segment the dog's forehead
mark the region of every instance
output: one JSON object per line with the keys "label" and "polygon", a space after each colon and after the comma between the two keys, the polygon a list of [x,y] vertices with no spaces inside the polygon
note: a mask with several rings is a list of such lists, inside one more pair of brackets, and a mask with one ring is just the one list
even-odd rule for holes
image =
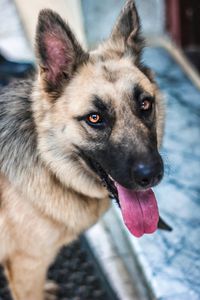
{"label": "dog's forehead", "polygon": [[125,93],[132,93],[135,86],[139,86],[147,93],[153,96],[154,94],[154,85],[150,81],[148,77],[136,66],[132,63],[131,58],[127,57],[119,59],[111,59],[104,61],[97,61],[94,63],[92,63],[88,66],[86,66],[88,75],[85,79],[88,83],[90,81],[96,92],[107,93],[113,95],[122,95]]}
{"label": "dog's forehead", "polygon": [[[129,98],[134,96],[134,89],[137,85],[148,94],[154,96],[155,90],[154,92],[155,87],[144,73],[132,63],[131,59],[126,57],[120,59],[98,60],[92,61],[82,66],[81,70],[77,74],[66,89],[67,94],[74,100],[69,102],[70,109],[76,114],[84,113],[93,108],[93,101],[96,96],[104,102],[109,102],[109,106],[112,102],[112,107],[116,108],[122,105]],[[65,98],[69,97],[65,94]],[[77,106],[73,104],[77,102]]]}

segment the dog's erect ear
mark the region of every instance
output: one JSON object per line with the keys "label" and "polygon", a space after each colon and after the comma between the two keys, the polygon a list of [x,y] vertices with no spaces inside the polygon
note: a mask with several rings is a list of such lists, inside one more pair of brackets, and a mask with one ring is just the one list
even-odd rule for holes
{"label": "dog's erect ear", "polygon": [[126,51],[130,51],[135,57],[139,56],[142,49],[144,45],[144,42],[140,34],[140,21],[134,0],[128,0],[123,8],[117,21],[114,27],[110,38],[113,44],[114,43],[118,46],[116,47],[121,47],[121,51],[125,52]]}
{"label": "dog's erect ear", "polygon": [[46,92],[55,94],[61,93],[65,82],[70,79],[73,73],[77,68],[81,64],[86,61],[88,56],[83,50],[80,45],[77,41],[70,28],[62,19],[58,14],[50,10],[46,9],[40,12],[38,22],[36,34],[36,53],[37,57],[44,88]]}

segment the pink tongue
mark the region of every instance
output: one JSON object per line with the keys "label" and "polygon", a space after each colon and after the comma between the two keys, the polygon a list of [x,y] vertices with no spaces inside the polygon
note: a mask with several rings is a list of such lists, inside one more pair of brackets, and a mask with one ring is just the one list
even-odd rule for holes
{"label": "pink tongue", "polygon": [[159,214],[156,199],[154,194],[152,190],[150,189],[146,191],[142,192],[140,191],[136,192],[132,190],[127,189],[115,182],[117,188],[124,222],[131,233],[137,237],[141,237],[145,233],[153,233],[157,228],[158,223],[159,219]]}

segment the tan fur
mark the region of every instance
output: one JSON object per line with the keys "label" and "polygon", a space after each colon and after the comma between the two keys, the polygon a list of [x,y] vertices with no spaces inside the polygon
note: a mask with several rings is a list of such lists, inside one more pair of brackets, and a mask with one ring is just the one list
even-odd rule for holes
{"label": "tan fur", "polygon": [[[2,197],[3,205],[0,214],[0,229],[1,227],[0,240],[1,247],[0,252],[0,260],[4,262],[6,267],[9,260],[9,277],[12,290],[16,299],[25,300],[25,299],[36,300],[42,299],[42,290],[47,268],[54,258],[57,252],[62,245],[70,242],[81,232],[91,226],[108,207],[108,198],[98,199],[92,199],[80,195],[59,185],[54,178],[50,178],[49,173],[43,174],[38,170],[40,176],[30,179],[30,186],[24,187],[19,192],[17,187],[13,187],[10,183],[3,179],[4,185],[2,192]],[[34,277],[37,277],[38,283],[34,282]]]}
{"label": "tan fur", "polygon": [[[130,126],[141,131],[144,139],[148,134],[147,129],[137,117],[132,117],[125,104],[131,101],[132,86],[138,84],[147,92],[156,98],[157,122],[156,126],[159,146],[161,142],[163,129],[163,105],[156,85],[136,66],[137,56],[133,57],[130,53],[123,55],[125,51],[124,42],[121,38],[117,39],[117,28],[109,40],[94,51],[90,53],[90,58],[87,62],[82,64],[71,80],[67,83],[57,99],[53,101],[55,95],[46,91],[45,72],[43,66],[39,70],[31,95],[33,118],[36,126],[37,142],[36,157],[27,157],[24,149],[25,169],[22,160],[20,163],[21,167],[16,170],[13,162],[8,162],[8,167],[4,161],[1,166],[0,187],[0,260],[4,265],[13,295],[14,300],[44,300],[43,292],[47,268],[62,245],[69,243],[98,220],[98,219],[109,207],[108,191],[102,184],[99,178],[76,153],[75,144],[84,147],[94,147],[90,139],[95,137],[94,131],[84,124],[80,125],[76,118],[93,109],[92,96],[96,94],[115,109],[117,117],[117,121],[113,130],[111,140],[115,142],[125,135],[135,134],[128,131]],[[131,8],[132,1],[128,0],[128,4]],[[127,118],[122,118],[122,114],[126,114]],[[17,148],[13,150],[17,157]]]}

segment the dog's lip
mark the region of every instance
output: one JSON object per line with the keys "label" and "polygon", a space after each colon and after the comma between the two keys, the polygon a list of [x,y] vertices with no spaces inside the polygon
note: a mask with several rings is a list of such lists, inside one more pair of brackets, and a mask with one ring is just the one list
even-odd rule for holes
{"label": "dog's lip", "polygon": [[85,151],[77,147],[76,147],[78,151],[79,155],[77,155],[77,157],[81,157],[83,161],[89,169],[95,176],[104,187],[107,188],[108,192],[110,193],[110,197],[118,199],[117,190],[114,184],[114,180],[112,178],[101,166],[95,159],[90,157]]}
{"label": "dog's lip", "polygon": [[94,159],[87,158],[91,168],[95,174],[96,175],[99,177],[102,184],[108,191],[110,195],[111,198],[116,199],[116,200],[119,206],[119,202],[117,189],[115,185],[115,181],[110,174],[108,174],[100,164]]}

